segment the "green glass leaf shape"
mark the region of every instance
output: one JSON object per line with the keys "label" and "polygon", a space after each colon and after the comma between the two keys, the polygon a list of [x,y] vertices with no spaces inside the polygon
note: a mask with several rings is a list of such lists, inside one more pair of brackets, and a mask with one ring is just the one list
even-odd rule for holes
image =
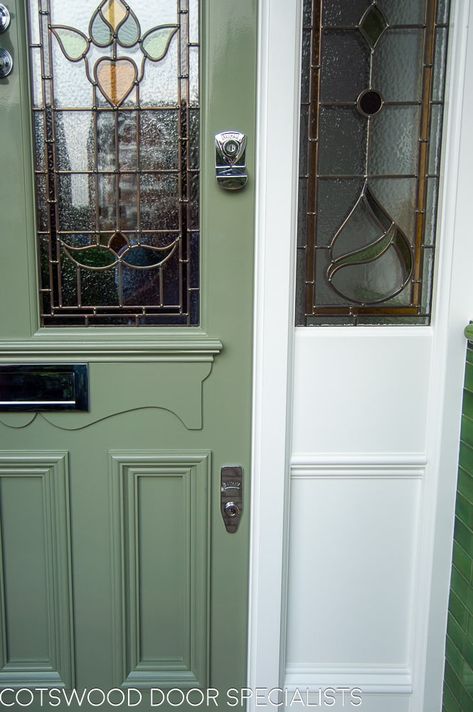
{"label": "green glass leaf shape", "polygon": [[407,284],[411,276],[413,268],[413,256],[411,246],[406,236],[365,184],[361,194],[348,216],[343,222],[332,241],[330,248],[331,261],[326,273],[328,282],[339,295],[350,301],[362,304],[374,304],[386,301],[397,295]]}
{"label": "green glass leaf shape", "polygon": [[139,41],[141,32],[139,22],[130,7],[128,16],[124,23],[119,28],[117,36],[118,42],[121,46],[128,47],[132,47]]}
{"label": "green glass leaf shape", "polygon": [[77,248],[65,247],[65,250],[69,257],[78,265],[90,269],[104,269],[113,266],[117,261],[117,256],[112,250],[104,246],[98,245],[84,248]]}
{"label": "green glass leaf shape", "polygon": [[[347,305],[352,303],[364,306],[384,305],[389,306],[409,305],[411,298],[409,283],[405,281],[404,275],[394,246],[390,245],[377,259],[371,262],[349,265],[344,267],[334,274],[331,284],[332,289],[339,295],[343,297]],[[396,300],[397,295],[402,295]]]}
{"label": "green glass leaf shape", "polygon": [[89,32],[95,44],[101,47],[107,47],[112,43],[113,37],[112,29],[110,27],[103,19],[98,9],[94,14],[90,23]]}
{"label": "green glass leaf shape", "polygon": [[360,20],[359,28],[362,35],[372,50],[374,50],[383,33],[388,27],[388,22],[385,16],[376,3],[372,3],[367,9]]}
{"label": "green glass leaf shape", "polygon": [[328,271],[327,276],[330,281],[336,272],[343,267],[358,264],[365,264],[373,261],[382,256],[392,243],[394,224],[387,233],[380,238],[374,243],[349,254],[343,256],[332,262]]}
{"label": "green glass leaf shape", "polygon": [[178,29],[178,25],[163,25],[150,29],[144,36],[141,41],[142,49],[145,55],[153,61],[160,61],[165,57],[172,39]]}
{"label": "green glass leaf shape", "polygon": [[80,31],[70,28],[62,26],[52,26],[51,30],[57,39],[61,50],[68,60],[75,62],[80,60],[87,54],[90,44],[90,43],[86,36]]}

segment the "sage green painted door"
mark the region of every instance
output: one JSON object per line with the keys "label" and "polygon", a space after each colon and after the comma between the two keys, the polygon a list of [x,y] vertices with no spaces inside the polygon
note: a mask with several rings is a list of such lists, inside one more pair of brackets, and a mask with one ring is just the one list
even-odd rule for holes
{"label": "sage green painted door", "polygon": [[[14,71],[0,82],[0,233],[1,243],[0,360],[2,364],[88,364],[90,409],[83,412],[0,412],[1,555],[0,560],[0,687],[7,688],[2,701],[11,702],[19,688],[44,689],[30,709],[54,708],[59,690],[139,690],[144,702],[133,709],[149,709],[150,689],[218,688],[223,710],[227,689],[245,686],[246,652],[250,469],[256,29],[256,0],[202,0],[200,12],[201,127],[200,132],[200,316],[188,325],[145,324],[135,315],[135,323],[73,322],[40,317],[46,310],[42,260],[38,271],[38,236],[54,232],[50,191],[40,196],[49,212],[47,228],[41,228],[41,209],[35,213],[34,182],[39,174],[33,155],[26,2],[8,0],[12,23],[0,42],[13,55]],[[232,194],[216,186],[213,135],[229,128],[247,133],[248,187]],[[89,80],[113,119],[125,94],[140,81],[131,64],[114,56],[96,67]],[[244,508],[240,526],[236,534],[227,534],[220,512],[220,468],[240,464],[244,470]],[[175,27],[158,16],[164,2],[147,1],[157,26],[167,26],[132,50],[146,55],[149,70],[161,71],[159,54],[172,44]],[[82,36],[58,28],[51,38],[70,62],[69,87],[84,63],[74,52],[86,53],[86,24]],[[119,22],[105,3],[91,32],[116,32]],[[117,231],[99,254],[115,249],[115,260],[137,245]],[[46,164],[60,148],[46,137]],[[97,710],[99,691],[79,707]],[[128,192],[115,186],[114,199],[126,203]],[[35,66],[46,87],[49,68]],[[125,52],[134,29],[121,37]],[[49,254],[49,270],[55,271],[55,254]],[[73,245],[64,238],[62,246],[72,254]],[[132,2],[121,4],[130,19]],[[48,2],[41,0],[40,13],[47,14]],[[175,3],[185,16],[187,1]],[[99,133],[98,150],[107,137]],[[57,191],[63,177],[57,170]],[[120,702],[119,691],[110,702]],[[25,690],[19,700],[28,702]]]}

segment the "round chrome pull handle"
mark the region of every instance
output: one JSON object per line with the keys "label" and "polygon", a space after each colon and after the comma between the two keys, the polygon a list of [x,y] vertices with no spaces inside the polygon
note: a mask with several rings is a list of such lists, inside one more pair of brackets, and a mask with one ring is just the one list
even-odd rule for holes
{"label": "round chrome pull handle", "polygon": [[225,504],[224,507],[225,514],[230,518],[234,518],[238,516],[240,512],[240,510],[239,506],[235,503],[230,501]]}
{"label": "round chrome pull handle", "polygon": [[9,28],[11,21],[11,17],[10,13],[8,9],[5,5],[0,3],[0,33],[4,32]]}
{"label": "round chrome pull handle", "polygon": [[0,48],[0,79],[3,79],[9,76],[13,69],[13,59],[10,53],[6,49]]}

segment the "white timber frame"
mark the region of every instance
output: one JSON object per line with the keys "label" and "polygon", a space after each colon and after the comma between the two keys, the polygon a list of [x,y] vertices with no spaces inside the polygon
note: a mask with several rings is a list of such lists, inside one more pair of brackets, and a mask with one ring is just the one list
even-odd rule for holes
{"label": "white timber frame", "polygon": [[473,170],[473,136],[471,130],[471,118],[473,109],[473,8],[469,0],[452,0],[446,99],[446,117],[444,127],[443,192],[440,205],[439,235],[447,237],[438,246],[438,251],[434,298],[434,339],[427,439],[427,452],[430,460],[422,518],[425,567],[420,576],[419,598],[429,601],[427,609],[418,606],[414,671],[420,683],[414,694],[414,711],[433,712],[440,708],[443,687],[444,655],[452,552],[461,410],[466,342],[462,331],[473,317],[473,281],[470,276],[473,265],[473,241],[471,237]]}
{"label": "white timber frame", "polygon": [[[287,562],[287,528],[290,449],[293,335],[297,198],[299,89],[301,16],[299,3],[282,0],[260,0],[258,43],[257,171],[256,184],[254,358],[252,487],[249,610],[248,687],[280,687],[284,656],[285,569]],[[248,712],[254,708],[255,700],[250,698]]]}
{"label": "white timber frame", "polygon": [[[291,437],[295,333],[303,330],[294,328],[294,297],[298,168],[300,52],[302,0],[259,0],[258,143],[255,292],[252,523],[249,604],[248,687],[268,688],[297,686],[298,681],[310,681],[310,676],[299,678],[286,669],[286,612],[290,503],[290,472],[302,478],[309,464],[296,452],[293,462]],[[411,614],[408,668],[393,671],[401,679],[397,688],[382,687],[386,712],[408,709],[412,712],[439,712],[441,706],[447,610],[449,590],[465,348],[464,328],[473,315],[473,241],[471,237],[473,190],[473,133],[470,126],[473,113],[473,27],[468,25],[473,11],[468,0],[452,0],[443,144],[443,152],[432,325],[428,327],[408,327],[431,339],[426,412],[425,451],[406,457],[420,488],[416,527],[414,589]],[[313,477],[328,477],[334,467],[338,477],[344,477],[344,460],[322,455],[312,463]],[[375,693],[368,674],[363,682],[363,670],[353,670],[352,684]],[[337,670],[312,681],[315,686],[336,682]],[[374,469],[391,467],[388,456],[372,462]],[[396,327],[363,327],[366,334],[385,331]],[[248,711],[257,710],[254,697],[248,704]],[[347,464],[357,468],[357,453]],[[344,329],[347,340],[357,329]],[[416,472],[416,456],[424,472]],[[404,468],[401,456],[393,465]],[[368,453],[363,465],[370,464]]]}

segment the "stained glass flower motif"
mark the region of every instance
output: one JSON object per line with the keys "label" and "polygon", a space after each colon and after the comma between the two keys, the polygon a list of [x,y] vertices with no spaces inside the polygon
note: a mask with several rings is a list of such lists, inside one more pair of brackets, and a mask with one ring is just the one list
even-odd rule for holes
{"label": "stained glass flower motif", "polygon": [[[148,59],[154,62],[161,61],[167,55],[172,39],[179,29],[177,24],[160,25],[150,29],[142,36],[138,19],[130,6],[122,0],[103,0],[93,13],[89,25],[89,37],[75,28],[63,26],[51,26],[51,31],[56,38],[63,53],[69,61],[77,62],[84,59],[87,69],[87,77],[95,82],[105,99],[115,108],[123,103],[144,74],[145,61]],[[113,48],[113,56],[99,57],[90,69],[88,56],[91,43],[100,48]],[[140,70],[133,58],[118,55],[118,47],[129,48],[139,45],[142,52],[142,65]]]}
{"label": "stained glass flower motif", "polygon": [[94,270],[101,270],[108,269],[122,263],[137,269],[150,269],[162,265],[173,255],[178,243],[178,239],[174,239],[167,245],[157,247],[143,244],[131,244],[129,239],[119,232],[115,232],[109,239],[106,235],[101,243],[75,247],[62,241],[65,252],[72,261],[79,266]]}

